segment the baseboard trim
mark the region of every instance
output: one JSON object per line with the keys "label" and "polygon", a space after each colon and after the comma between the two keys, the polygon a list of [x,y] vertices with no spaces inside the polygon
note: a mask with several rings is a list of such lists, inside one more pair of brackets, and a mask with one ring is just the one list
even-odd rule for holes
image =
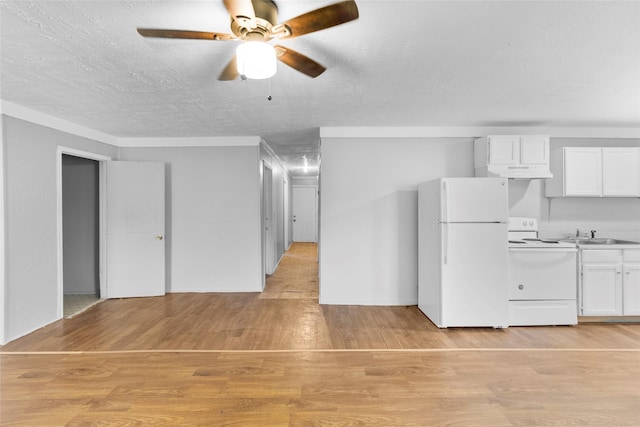
{"label": "baseboard trim", "polygon": [[640,316],[578,316],[578,323],[640,323]]}

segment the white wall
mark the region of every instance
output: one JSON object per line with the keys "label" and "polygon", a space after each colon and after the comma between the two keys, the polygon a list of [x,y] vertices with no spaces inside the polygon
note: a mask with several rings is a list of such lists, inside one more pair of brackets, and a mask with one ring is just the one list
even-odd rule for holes
{"label": "white wall", "polygon": [[56,188],[57,164],[57,149],[58,145],[98,154],[115,157],[116,151],[115,147],[7,116],[2,116],[4,133],[5,179],[5,218],[6,222],[5,237],[6,242],[5,265],[5,329],[4,340],[8,341],[28,333],[57,319],[58,270],[57,265],[57,192]]}
{"label": "white wall", "polygon": [[233,147],[125,148],[120,148],[120,160],[158,161],[167,163],[166,176],[167,184],[166,241],[168,292],[240,292],[261,290],[260,196],[259,189],[259,146]]}
{"label": "white wall", "polygon": [[417,304],[417,184],[442,176],[473,176],[473,144],[471,138],[404,138],[400,137],[362,138],[324,137],[321,142],[320,207],[320,302],[324,304],[409,305]]}
{"label": "white wall", "polygon": [[99,269],[99,165],[97,161],[73,156],[63,155],[62,160],[63,237],[64,254],[63,259],[64,294],[100,294]]}

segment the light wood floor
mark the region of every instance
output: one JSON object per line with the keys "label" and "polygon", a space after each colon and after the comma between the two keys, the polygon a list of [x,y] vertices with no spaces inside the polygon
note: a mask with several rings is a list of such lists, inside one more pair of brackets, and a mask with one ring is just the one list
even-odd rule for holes
{"label": "light wood floor", "polygon": [[547,327],[438,330],[414,307],[319,306],[315,244],[295,244],[284,258],[276,273],[268,278],[265,293],[234,294],[171,294],[164,297],[105,301],[70,319],[62,320],[0,348],[0,426],[175,425],[360,425],[367,426],[434,425],[503,426],[526,425],[640,425],[640,324],[589,324],[572,327]]}

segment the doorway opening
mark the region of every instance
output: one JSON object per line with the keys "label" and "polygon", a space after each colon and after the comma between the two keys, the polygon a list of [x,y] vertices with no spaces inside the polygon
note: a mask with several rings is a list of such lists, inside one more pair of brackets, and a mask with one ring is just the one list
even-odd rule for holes
{"label": "doorway opening", "polygon": [[59,146],[57,150],[57,252],[58,256],[57,265],[58,276],[57,281],[57,318],[70,317],[101,301],[101,296],[105,295],[105,284],[104,275],[105,259],[104,238],[105,228],[104,223],[105,217],[104,189],[105,173],[104,162],[111,160],[110,157],[66,147]]}
{"label": "doorway opening", "polygon": [[63,317],[70,317],[84,310],[100,301],[100,241],[99,237],[100,229],[99,190],[99,162],[95,160],[63,154],[62,159],[62,180],[63,280]]}

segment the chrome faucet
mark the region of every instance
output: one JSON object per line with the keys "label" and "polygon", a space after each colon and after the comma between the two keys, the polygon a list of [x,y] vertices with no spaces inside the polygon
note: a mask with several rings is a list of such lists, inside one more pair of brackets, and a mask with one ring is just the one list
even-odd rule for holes
{"label": "chrome faucet", "polygon": [[590,231],[591,235],[592,240],[593,239],[595,238],[596,230],[592,230]]}

